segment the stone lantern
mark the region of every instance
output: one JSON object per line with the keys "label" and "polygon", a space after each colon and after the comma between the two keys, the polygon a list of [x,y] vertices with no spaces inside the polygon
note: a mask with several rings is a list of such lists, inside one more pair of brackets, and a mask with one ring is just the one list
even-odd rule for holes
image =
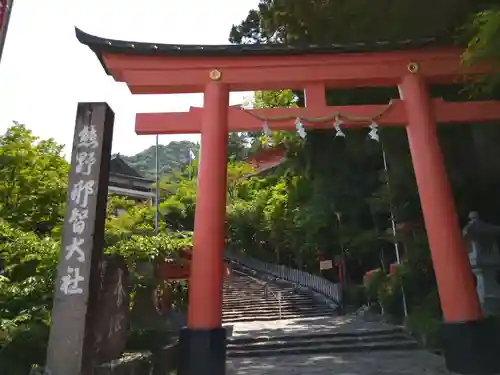
{"label": "stone lantern", "polygon": [[482,221],[476,211],[469,214],[469,222],[462,231],[467,243],[469,259],[476,283],[476,288],[480,302],[485,313],[500,313],[500,226],[489,224]]}

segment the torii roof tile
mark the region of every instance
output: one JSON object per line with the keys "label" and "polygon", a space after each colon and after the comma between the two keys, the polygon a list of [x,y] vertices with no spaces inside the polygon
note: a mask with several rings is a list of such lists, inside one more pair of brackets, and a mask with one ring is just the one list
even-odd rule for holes
{"label": "torii roof tile", "polygon": [[316,45],[296,44],[255,44],[211,45],[192,45],[170,44],[127,41],[110,39],[96,36],[86,33],[75,27],[76,37],[81,43],[88,46],[98,57],[102,61],[102,53],[116,53],[132,55],[153,56],[207,56],[239,56],[288,55],[321,54],[367,52],[379,52],[412,49],[418,49],[431,46],[449,46],[453,44],[449,37],[436,37],[422,38],[410,40],[365,42],[345,44]]}

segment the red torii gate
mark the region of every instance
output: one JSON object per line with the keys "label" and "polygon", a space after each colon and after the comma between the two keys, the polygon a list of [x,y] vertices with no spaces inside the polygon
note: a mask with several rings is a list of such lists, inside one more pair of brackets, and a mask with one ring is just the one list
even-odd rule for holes
{"label": "red torii gate", "polygon": [[[454,83],[462,79],[465,73],[460,62],[461,49],[437,46],[434,39],[390,43],[358,44],[351,46],[300,46],[278,45],[184,46],[111,40],[88,35],[77,29],[77,38],[94,51],[105,69],[116,81],[126,82],[132,94],[204,93],[204,108],[192,108],[188,113],[138,114],[136,128],[137,134],[201,133],[202,155],[200,159],[194,241],[189,294],[188,327],[181,334],[181,366],[179,373],[183,375],[202,375],[209,369],[211,374],[224,374],[225,331],[221,326],[221,320],[226,182],[227,133],[231,131],[261,130],[265,118],[273,130],[290,130],[296,127],[292,118],[300,118],[306,128],[331,127],[332,113],[338,113],[346,123],[342,126],[367,126],[375,119],[378,125],[406,127],[445,323],[445,355],[449,370],[463,373],[492,372],[497,361],[490,345],[495,334],[481,312],[451,190],[437,136],[436,127],[437,122],[458,123],[500,121],[500,102],[490,101],[459,103],[448,103],[429,97],[428,84]],[[229,91],[284,89],[305,90],[306,108],[251,110],[243,110],[229,106]],[[326,107],[325,90],[330,87],[396,86],[400,88],[401,100],[395,100],[388,106],[358,106]],[[468,70],[467,74],[480,74],[487,71],[481,67]]]}

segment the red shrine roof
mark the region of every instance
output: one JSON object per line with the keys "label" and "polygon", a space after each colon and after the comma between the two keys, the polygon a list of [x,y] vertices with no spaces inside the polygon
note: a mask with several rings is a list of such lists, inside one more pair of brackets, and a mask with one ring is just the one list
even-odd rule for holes
{"label": "red shrine roof", "polygon": [[88,46],[98,57],[102,61],[102,53],[115,53],[132,55],[169,56],[234,56],[293,55],[372,52],[383,52],[410,49],[418,49],[431,46],[449,46],[453,44],[448,36],[423,38],[409,40],[364,42],[345,44],[315,45],[309,44],[260,44],[216,45],[186,45],[153,43],[117,40],[99,37],[86,33],[75,27],[76,36],[80,43]]}
{"label": "red shrine roof", "polygon": [[264,162],[276,157],[284,157],[286,152],[286,148],[284,144],[280,143],[280,144],[274,146],[266,147],[261,148],[246,158],[247,162],[252,163],[259,163]]}
{"label": "red shrine roof", "polygon": [[281,164],[285,161],[286,157],[286,147],[282,144],[281,144],[271,147],[262,148],[254,153],[248,157],[245,161],[252,166],[255,170],[257,175],[261,173],[269,170]]}

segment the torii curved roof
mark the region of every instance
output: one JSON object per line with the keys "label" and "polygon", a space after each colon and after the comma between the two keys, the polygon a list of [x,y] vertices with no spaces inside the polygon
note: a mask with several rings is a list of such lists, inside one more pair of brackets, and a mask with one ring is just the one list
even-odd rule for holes
{"label": "torii curved roof", "polygon": [[431,46],[448,46],[452,44],[449,37],[432,37],[409,40],[364,42],[345,44],[316,45],[294,44],[255,44],[211,45],[193,45],[171,44],[141,42],[117,40],[96,36],[86,33],[79,28],[75,28],[76,36],[80,43],[88,46],[102,62],[102,53],[113,53],[148,56],[207,56],[242,56],[287,55],[322,54],[368,52],[383,52],[410,49],[418,49]]}

